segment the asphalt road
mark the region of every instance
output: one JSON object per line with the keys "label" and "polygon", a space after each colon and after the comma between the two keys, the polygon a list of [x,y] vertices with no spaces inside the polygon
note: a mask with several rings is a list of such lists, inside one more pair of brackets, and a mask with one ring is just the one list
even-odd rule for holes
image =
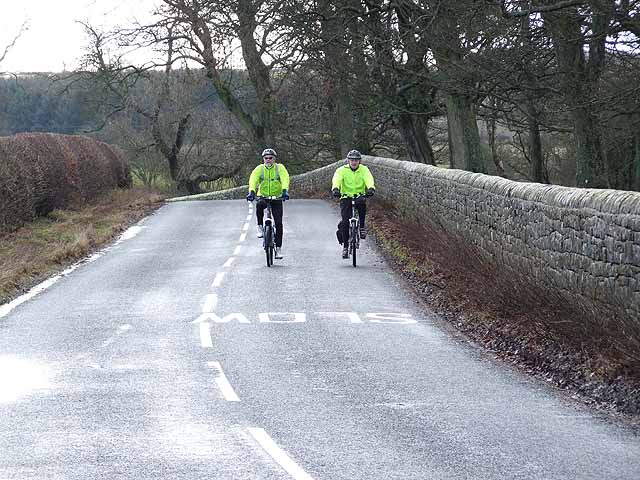
{"label": "asphalt road", "polygon": [[246,201],[185,202],[166,205],[109,250],[59,277],[37,296],[0,307],[0,479],[470,479],[640,479],[640,438],[623,427],[607,423],[582,406],[566,400],[545,385],[499,363],[441,329],[439,320],[414,302],[367,240],[362,245],[357,269],[341,258],[335,235],[338,211],[324,201],[292,200],[285,205],[284,259],[267,269]]}

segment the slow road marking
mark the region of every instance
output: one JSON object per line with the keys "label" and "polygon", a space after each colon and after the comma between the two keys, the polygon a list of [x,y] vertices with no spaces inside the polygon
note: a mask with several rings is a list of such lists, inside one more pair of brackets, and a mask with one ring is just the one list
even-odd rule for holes
{"label": "slow road marking", "polygon": [[211,335],[211,324],[204,322],[199,324],[200,335],[201,345],[204,348],[213,348],[212,340]]}
{"label": "slow road marking", "polygon": [[[412,325],[418,323],[410,313],[366,313],[363,315],[356,312],[313,312],[308,314],[304,312],[261,312],[251,318],[261,324],[302,324],[306,323],[310,320],[332,320],[346,321],[350,324],[375,324],[398,325]],[[243,324],[250,324],[255,323],[248,316],[240,312],[233,312],[225,315],[213,312],[204,312],[191,323],[213,322],[214,323],[228,323],[235,322]]]}
{"label": "slow road marking", "polygon": [[210,313],[214,312],[218,302],[218,295],[216,294],[208,294],[205,298],[205,300],[202,308],[202,312],[205,313]]}

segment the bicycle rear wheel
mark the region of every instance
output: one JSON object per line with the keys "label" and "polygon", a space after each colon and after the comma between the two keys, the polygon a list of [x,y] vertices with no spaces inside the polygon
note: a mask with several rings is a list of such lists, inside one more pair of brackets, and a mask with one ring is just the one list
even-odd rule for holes
{"label": "bicycle rear wheel", "polygon": [[273,232],[273,228],[270,226],[266,226],[264,234],[264,241],[267,267],[271,267],[273,263],[274,249]]}

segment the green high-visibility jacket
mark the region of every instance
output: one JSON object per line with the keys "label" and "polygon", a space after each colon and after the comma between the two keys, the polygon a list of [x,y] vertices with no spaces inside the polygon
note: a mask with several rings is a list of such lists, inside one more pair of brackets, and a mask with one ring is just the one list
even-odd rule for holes
{"label": "green high-visibility jacket", "polygon": [[338,168],[333,175],[332,184],[332,190],[338,188],[343,197],[366,193],[369,188],[375,189],[374,179],[368,167],[360,164],[356,170],[352,170],[349,165],[346,165]]}
{"label": "green high-visibility jacket", "polygon": [[254,191],[259,196],[281,196],[284,189],[289,190],[290,178],[287,170],[283,164],[274,163],[270,168],[263,164],[256,167],[251,173],[249,181],[249,191]]}

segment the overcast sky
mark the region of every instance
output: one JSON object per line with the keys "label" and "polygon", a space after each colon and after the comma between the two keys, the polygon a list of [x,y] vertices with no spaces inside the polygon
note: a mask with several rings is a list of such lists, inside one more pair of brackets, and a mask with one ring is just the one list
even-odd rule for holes
{"label": "overcast sky", "polygon": [[0,72],[24,72],[47,71],[54,72],[74,69],[87,43],[82,26],[76,21],[87,21],[95,26],[107,28],[117,25],[127,25],[132,18],[144,19],[145,13],[150,11],[160,0],[0,0],[0,57],[6,47],[20,31],[21,25],[26,21],[26,29],[21,35],[0,66]]}

